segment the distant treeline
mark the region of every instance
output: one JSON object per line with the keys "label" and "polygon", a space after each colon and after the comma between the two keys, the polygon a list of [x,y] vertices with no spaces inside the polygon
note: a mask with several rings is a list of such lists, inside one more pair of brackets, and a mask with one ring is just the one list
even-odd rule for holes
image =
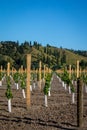
{"label": "distant treeline", "polygon": [[87,57],[87,51],[85,50],[86,51],[80,50],[71,50],[73,49],[69,50],[76,54],[83,55],[81,56]]}

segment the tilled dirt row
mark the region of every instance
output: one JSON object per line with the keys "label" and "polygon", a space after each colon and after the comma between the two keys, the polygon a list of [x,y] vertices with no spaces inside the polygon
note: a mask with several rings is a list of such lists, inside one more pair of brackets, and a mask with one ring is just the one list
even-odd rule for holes
{"label": "tilled dirt row", "polygon": [[[22,91],[20,87],[18,90],[17,90],[13,82],[12,87],[12,91],[13,95],[12,104],[12,111],[10,114],[8,111],[8,104],[6,96],[5,98],[6,85],[4,81],[2,87],[0,87],[0,130],[76,130],[77,128],[77,108],[76,97],[76,93],[75,96],[75,102],[73,105],[72,102],[71,94],[68,93],[68,88],[65,92],[64,86],[63,88],[61,84],[55,74],[53,77],[53,80],[51,86],[51,95],[52,96],[48,97],[48,107],[45,107],[44,102],[44,97],[43,88],[43,84],[42,86],[42,90],[39,90],[39,89],[36,83],[36,89],[33,88],[33,90],[31,93],[31,105],[29,110],[26,109],[26,98],[24,99],[22,95]],[[80,129],[87,130],[87,95],[84,91],[84,127]]]}

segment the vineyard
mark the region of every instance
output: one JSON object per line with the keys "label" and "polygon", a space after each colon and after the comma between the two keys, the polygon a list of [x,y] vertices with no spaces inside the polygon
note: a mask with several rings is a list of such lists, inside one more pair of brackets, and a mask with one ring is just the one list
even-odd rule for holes
{"label": "vineyard", "polygon": [[79,63],[77,60],[77,70],[72,70],[70,65],[69,71],[68,69],[67,71],[66,66],[63,70],[54,72],[45,66],[44,65],[44,70],[42,70],[41,63],[40,61],[38,70],[31,70],[31,58],[29,54],[27,57],[27,66],[26,70],[23,70],[23,65],[19,71],[18,71],[10,69],[10,63],[8,63],[7,68],[7,70],[0,69],[0,130],[53,130],[77,130],[75,129],[82,130],[87,130],[87,78],[87,74],[85,70],[81,72],[80,68],[79,67]]}

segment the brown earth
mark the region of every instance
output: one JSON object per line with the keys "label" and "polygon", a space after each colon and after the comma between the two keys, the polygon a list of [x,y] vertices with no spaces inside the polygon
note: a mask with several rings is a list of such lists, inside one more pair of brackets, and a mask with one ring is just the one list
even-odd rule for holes
{"label": "brown earth", "polygon": [[54,76],[53,79],[51,86],[51,95],[52,96],[48,97],[48,107],[45,107],[44,104],[44,94],[42,90],[41,92],[36,84],[36,86],[35,90],[33,87],[33,91],[31,93],[31,105],[29,110],[26,109],[26,98],[24,99],[22,95],[21,88],[18,89],[18,91],[13,83],[12,86],[12,91],[13,95],[12,104],[12,113],[8,112],[8,102],[6,97],[5,96],[6,88],[6,84],[4,80],[3,85],[4,86],[0,87],[0,130],[77,130],[75,129],[82,130],[87,130],[87,95],[84,91],[84,102],[83,127],[81,129],[77,127],[77,112],[76,93],[75,96],[75,104],[72,104],[71,94],[68,93],[68,90],[65,91],[61,84],[56,76]]}

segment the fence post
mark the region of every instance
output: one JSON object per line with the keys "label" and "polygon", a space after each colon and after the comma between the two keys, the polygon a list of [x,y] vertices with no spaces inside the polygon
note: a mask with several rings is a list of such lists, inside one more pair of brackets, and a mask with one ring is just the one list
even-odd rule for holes
{"label": "fence post", "polygon": [[81,79],[79,77],[77,80],[77,126],[81,128],[82,126],[83,128],[83,85],[81,84],[83,84]]}
{"label": "fence post", "polygon": [[26,90],[26,98],[27,110],[29,110],[30,106],[30,77],[31,73],[30,75],[31,71],[31,54],[27,54],[27,77]]}
{"label": "fence post", "polygon": [[0,72],[2,72],[2,64],[1,67]]}
{"label": "fence post", "polygon": [[45,78],[45,64],[44,66],[44,80]]}
{"label": "fence post", "polygon": [[10,63],[8,61],[7,68],[7,76],[11,75],[10,74]]}
{"label": "fence post", "polygon": [[71,65],[69,65],[69,77],[71,80]]}
{"label": "fence post", "polygon": [[41,91],[41,60],[39,63],[39,85]]}
{"label": "fence post", "polygon": [[79,76],[79,61],[77,61],[77,79]]}

